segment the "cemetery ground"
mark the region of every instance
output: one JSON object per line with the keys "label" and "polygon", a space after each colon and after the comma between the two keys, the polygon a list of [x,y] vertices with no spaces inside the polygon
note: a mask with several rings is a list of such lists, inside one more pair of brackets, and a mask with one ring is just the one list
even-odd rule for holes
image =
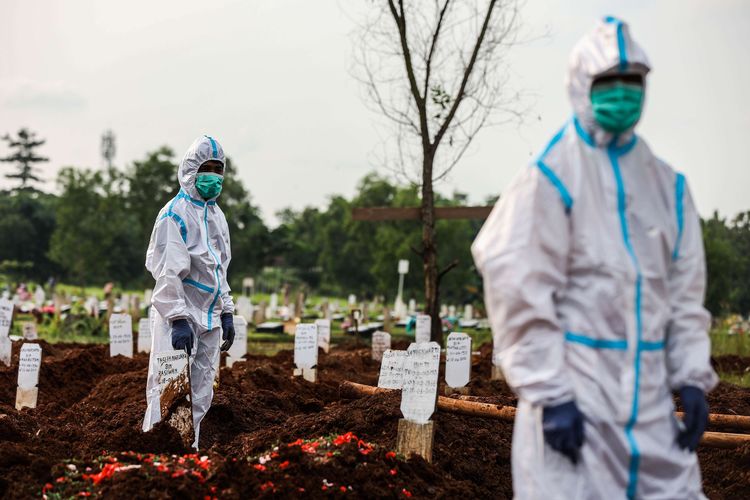
{"label": "cemetery ground", "polygon": [[[68,498],[82,496],[175,498],[218,498],[336,496],[409,498],[448,497],[510,498],[512,494],[510,470],[511,423],[439,411],[434,414],[435,438],[432,464],[418,457],[408,458],[394,454],[400,409],[398,391],[352,399],[339,389],[344,381],[377,386],[380,363],[371,359],[368,335],[359,343],[334,323],[331,353],[319,353],[317,384],[290,377],[294,366],[291,335],[248,333],[248,355],[230,368],[222,367],[213,405],[202,425],[200,453],[185,449],[175,431],[162,423],[149,433],[141,433],[149,355],[139,352],[132,358],[110,357],[105,334],[75,333],[75,343],[40,327],[42,352],[38,408],[17,411],[14,406],[20,342],[14,342],[12,367],[0,366],[0,496],[11,498],[27,497]],[[747,336],[715,331],[713,361],[723,380],[709,396],[712,413],[750,416],[750,392],[747,369],[750,363]],[[705,493],[711,498],[750,498],[750,443],[734,449],[699,448]],[[503,382],[491,379],[491,347],[488,331],[470,331],[478,355],[472,357],[471,395],[478,401],[513,407],[516,399]],[[406,349],[413,336],[394,328],[393,349]],[[732,428],[708,428],[732,433]],[[439,393],[443,394],[442,364]]]}

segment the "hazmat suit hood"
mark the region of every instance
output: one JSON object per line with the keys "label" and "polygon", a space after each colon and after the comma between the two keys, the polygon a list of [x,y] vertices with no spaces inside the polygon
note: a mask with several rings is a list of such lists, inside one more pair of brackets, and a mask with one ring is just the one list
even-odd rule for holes
{"label": "hazmat suit hood", "polygon": [[[610,16],[599,21],[591,32],[585,35],[573,48],[569,61],[569,68],[566,85],[575,115],[581,128],[599,147],[610,144],[614,134],[606,131],[595,121],[590,96],[592,83],[595,78],[604,75],[623,73],[636,73],[644,76],[644,91],[645,89],[645,76],[650,70],[650,64],[644,51],[631,37],[628,25],[622,21]],[[618,146],[630,142],[635,125],[618,137]]]}
{"label": "hazmat suit hood", "polygon": [[192,198],[199,200],[203,200],[195,185],[196,175],[201,165],[209,160],[215,160],[220,162],[225,166],[225,156],[222,146],[212,137],[205,135],[196,139],[188,149],[181,162],[178,171],[178,180],[182,190]]}

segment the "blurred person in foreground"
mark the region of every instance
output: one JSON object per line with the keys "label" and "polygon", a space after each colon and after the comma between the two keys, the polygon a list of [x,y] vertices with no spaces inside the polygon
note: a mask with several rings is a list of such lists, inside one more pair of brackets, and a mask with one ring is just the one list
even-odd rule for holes
{"label": "blurred person in foreground", "polygon": [[[633,133],[643,107],[649,63],[642,48],[631,38],[627,24],[610,16],[599,22],[572,50],[567,85],[574,115],[502,195],[471,248],[484,280],[486,304],[494,336],[495,363],[500,365],[509,385],[519,397],[512,447],[513,488],[517,498],[675,498],[688,499],[703,498],[699,465],[695,451],[707,424],[708,408],[704,394],[716,385],[717,377],[710,365],[709,315],[703,306],[706,271],[699,218],[684,177],[655,156],[644,140]],[[681,422],[674,416],[673,391],[679,395],[686,414]]]}
{"label": "blurred person in foreground", "polygon": [[171,349],[187,351],[191,364],[191,396],[195,437],[194,448],[198,449],[200,424],[210,406],[213,396],[213,387],[220,350],[227,351],[234,340],[233,312],[234,306],[227,279],[227,269],[231,260],[230,241],[228,227],[224,214],[217,204],[223,181],[225,158],[222,148],[213,137],[203,136],[197,139],[188,150],[180,164],[177,177],[181,188],[179,193],[158,213],[146,256],[146,266],[156,281],[151,300],[151,320],[152,342],[147,388],[147,408],[142,429],[148,432],[160,419],[160,389],[157,378],[159,368],[155,354]]}

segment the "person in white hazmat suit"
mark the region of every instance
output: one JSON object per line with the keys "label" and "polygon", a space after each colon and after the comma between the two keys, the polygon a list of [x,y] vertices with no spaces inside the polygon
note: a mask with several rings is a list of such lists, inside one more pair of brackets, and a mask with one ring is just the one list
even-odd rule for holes
{"label": "person in white hazmat suit", "polygon": [[[485,301],[494,336],[494,363],[500,365],[507,382],[519,397],[512,446],[513,487],[517,499],[704,498],[695,449],[706,426],[708,411],[705,395],[718,381],[710,365],[709,315],[702,305],[706,280],[704,253],[699,219],[684,177],[658,158],[633,130],[640,116],[649,63],[641,47],[631,38],[627,24],[608,16],[572,49],[567,86],[575,113],[501,197],[472,245],[472,254],[484,280]],[[686,414],[681,422],[674,415],[672,392],[679,393]]]}
{"label": "person in white hazmat suit", "polygon": [[152,344],[147,385],[147,408],[142,429],[148,432],[160,419],[160,388],[157,382],[158,365],[155,354],[171,349],[186,350],[191,360],[191,394],[195,436],[193,447],[198,448],[200,423],[211,405],[215,375],[222,340],[221,350],[228,350],[234,339],[233,313],[234,306],[227,280],[227,271],[231,258],[229,231],[225,217],[217,202],[222,186],[225,162],[223,149],[213,137],[201,136],[193,143],[182,160],[178,171],[179,193],[162,208],[157,217],[146,256],[146,267],[156,280],[151,299]]}

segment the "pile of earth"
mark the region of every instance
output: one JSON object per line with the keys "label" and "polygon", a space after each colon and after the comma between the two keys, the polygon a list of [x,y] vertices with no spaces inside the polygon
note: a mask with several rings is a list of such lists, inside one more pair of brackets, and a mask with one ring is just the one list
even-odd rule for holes
{"label": "pile of earth", "polygon": [[[319,357],[318,384],[291,377],[293,353],[285,350],[272,357],[248,355],[246,360],[221,369],[220,384],[202,427],[200,457],[183,448],[180,438],[169,426],[159,425],[149,433],[141,433],[148,356],[110,358],[107,346],[41,343],[44,355],[40,376],[38,408],[14,410],[17,359],[10,368],[0,367],[0,496],[11,497],[67,496],[94,493],[116,498],[143,496],[145,491],[153,498],[288,496],[305,496],[428,497],[452,497],[511,498],[510,451],[512,424],[499,421],[439,412],[435,414],[434,462],[393,456],[399,412],[399,394],[379,394],[358,399],[346,399],[339,394],[339,385],[346,380],[375,386],[380,364],[370,359],[369,350],[341,344]],[[732,450],[700,449],[705,492],[712,498],[750,498],[750,446]],[[490,380],[491,345],[483,345],[474,360],[471,393],[483,401],[514,406],[516,399],[504,383]],[[750,390],[724,383],[710,396],[713,411],[750,415]],[[307,453],[317,441],[326,454]],[[344,436],[350,441],[332,444]]]}

